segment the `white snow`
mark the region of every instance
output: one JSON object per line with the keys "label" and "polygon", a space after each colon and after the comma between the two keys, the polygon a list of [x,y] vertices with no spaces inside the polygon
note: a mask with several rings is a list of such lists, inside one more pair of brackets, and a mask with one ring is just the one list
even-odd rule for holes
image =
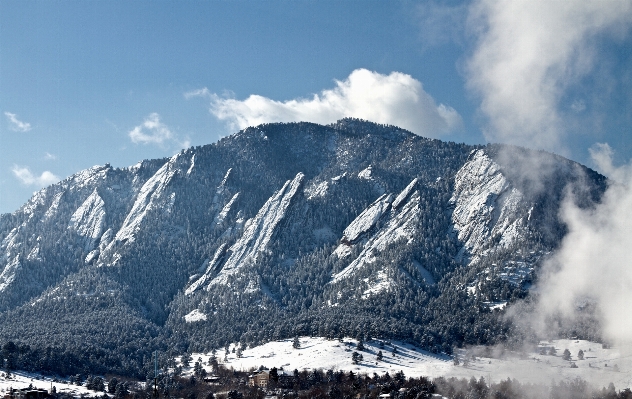
{"label": "white snow", "polygon": [[366,180],[371,180],[372,178],[372,168],[373,167],[369,166],[368,167],[358,173],[358,178]]}
{"label": "white snow", "polygon": [[[343,342],[317,337],[299,337],[300,349],[293,349],[293,339],[288,339],[271,342],[255,347],[242,350],[242,358],[237,358],[235,353],[231,353],[236,344],[232,344],[226,362],[224,362],[224,352],[220,349],[216,355],[220,364],[240,370],[246,371],[261,366],[282,368],[287,372],[291,373],[294,369],[352,370],[359,373],[380,373],[388,372],[392,374],[402,369],[407,376],[414,376],[427,375],[431,372],[436,375],[441,375],[435,370],[446,371],[452,367],[452,360],[447,356],[434,354],[394,340],[380,349],[376,340],[365,343],[365,352],[360,352],[365,360],[357,365],[353,364],[351,358],[352,352],[356,350],[357,341],[346,337]],[[202,358],[203,364],[210,372],[210,367],[206,365],[211,354],[193,353],[193,359]],[[375,358],[379,350],[383,351],[383,360],[377,364]],[[397,346],[397,354],[392,356],[393,345]],[[184,372],[192,373],[192,367]]]}
{"label": "white snow", "polygon": [[[266,202],[254,218],[247,222],[242,237],[229,248],[230,255],[219,274],[213,280],[210,284],[225,283],[228,276],[233,274],[238,270],[256,260],[260,253],[266,250],[268,244],[278,224],[283,218],[292,200],[303,182],[304,177],[304,173],[298,173],[292,181],[288,180],[280,190],[279,190],[270,198]],[[217,265],[209,265],[209,268],[215,268]]]}
{"label": "white snow", "polygon": [[[18,233],[20,232],[21,228],[25,226],[27,222],[25,222],[19,226],[12,229],[2,241],[0,245],[0,262],[6,262],[5,265],[0,274],[0,293],[7,288],[15,279],[15,274],[21,265],[20,262],[20,249],[21,243],[17,241]],[[38,242],[35,246],[39,246]]]}
{"label": "white snow", "polygon": [[7,253],[13,248],[18,245],[16,241],[17,235],[21,227],[25,226],[24,225],[23,223],[21,226],[13,228],[6,237],[5,237],[0,245],[0,247],[6,249]]}
{"label": "white snow", "polygon": [[19,259],[20,255],[18,253],[13,259],[8,262],[0,275],[0,293],[6,289],[13,281],[15,279],[15,275],[17,271],[21,266]]}
{"label": "white snow", "polygon": [[217,224],[221,224],[225,220],[233,205],[238,198],[240,194],[239,192],[235,194],[234,194],[227,204],[225,205],[215,218],[214,222]]}
{"label": "white snow", "polygon": [[189,286],[185,291],[185,295],[189,295],[196,291],[197,289],[201,287],[208,281],[210,281],[213,276],[214,269],[220,259],[226,252],[227,244],[221,244],[215,252],[213,257],[207,264],[206,270],[203,275]]}
{"label": "white snow", "polygon": [[350,242],[354,241],[364,233],[371,229],[389,208],[392,200],[392,195],[387,195],[385,194],[381,196],[372,204],[361,213],[344,231],[344,239]]}
{"label": "white snow", "polygon": [[60,204],[62,196],[63,196],[64,192],[60,192],[55,195],[48,210],[44,213],[43,220],[47,220],[54,216]]}
{"label": "white snow", "polygon": [[193,154],[191,158],[190,165],[189,169],[187,170],[186,175],[189,176],[193,170],[195,162],[195,154]]}
{"label": "white snow", "polygon": [[224,187],[226,185],[227,181],[231,174],[232,170],[232,168],[229,168],[225,174],[223,178],[221,184],[220,182],[220,187]]}
{"label": "white snow", "polygon": [[409,184],[395,199],[392,204],[392,207],[396,209],[400,207],[400,206],[407,198],[413,190],[417,183],[418,182],[418,178],[414,178]]}
{"label": "white snow", "polygon": [[6,378],[4,373],[0,373],[0,396],[4,397],[4,394],[8,393],[11,388],[16,389],[26,388],[31,384],[34,388],[45,389],[50,393],[51,389],[51,385],[55,387],[57,393],[66,393],[71,395],[74,397],[78,397],[84,394],[88,396],[102,396],[102,392],[96,392],[88,390],[85,386],[79,386],[60,381],[54,382],[52,377],[45,377],[39,374],[23,372],[24,371],[12,371],[10,380]]}
{"label": "white snow", "polygon": [[[373,264],[376,260],[375,254],[384,250],[391,244],[401,240],[405,240],[410,244],[416,232],[416,225],[421,212],[419,205],[419,195],[417,194],[410,197],[410,199],[386,224],[386,226],[379,230],[376,235],[372,237],[367,241],[358,257],[348,266],[340,272],[332,276],[332,283],[334,283],[351,276],[360,268],[368,264]],[[345,254],[337,249],[338,256]],[[386,200],[393,198],[389,195],[384,199]],[[389,203],[385,201],[384,207],[388,207]],[[380,286],[386,287],[385,283]]]}
{"label": "white snow", "polygon": [[90,251],[84,260],[85,264],[89,264],[90,263],[99,256],[100,252],[98,249],[96,249],[91,251]]}
{"label": "white snow", "polygon": [[110,168],[105,166],[96,165],[92,167],[81,171],[73,175],[69,178],[63,181],[66,182],[70,181],[70,185],[74,191],[90,185],[96,181],[96,180],[105,178],[107,170]]}
{"label": "white snow", "polygon": [[370,287],[364,291],[362,295],[362,299],[366,299],[373,295],[386,291],[389,291],[391,288],[396,286],[396,282],[391,278],[388,275],[384,270],[379,270],[376,276],[373,280],[367,278],[365,281]]}
{"label": "white snow", "polygon": [[464,244],[464,248],[471,256],[483,255],[494,242],[500,242],[500,246],[507,247],[524,235],[526,227],[522,217],[526,212],[522,193],[510,185],[497,164],[482,150],[477,150],[456,174],[454,192],[450,200],[454,207],[452,218],[453,225],[458,234],[458,239]]}
{"label": "white snow", "polygon": [[48,188],[43,189],[38,191],[33,194],[33,195],[16,213],[20,211],[29,216],[29,221],[35,214],[36,209],[45,203],[46,193],[47,195]]}
{"label": "white snow", "polygon": [[105,250],[112,240],[114,236],[114,232],[112,228],[108,228],[103,234],[100,239],[99,246],[99,250],[101,251]]}
{"label": "white snow", "polygon": [[131,210],[126,217],[121,228],[116,234],[115,241],[134,240],[134,234],[139,230],[140,226],[148,211],[155,207],[160,207],[156,203],[163,195],[169,183],[177,171],[176,162],[179,154],[177,154],[162,166],[142,187]]}
{"label": "white snow", "polygon": [[203,313],[197,309],[195,309],[186,315],[184,317],[186,323],[190,323],[198,321],[203,321],[207,320],[207,316]]}
{"label": "white snow", "polygon": [[33,247],[27,256],[27,260],[31,261],[38,260],[42,260],[39,253],[40,249],[39,243]]}
{"label": "white snow", "polygon": [[308,200],[316,198],[320,198],[325,196],[329,187],[329,183],[326,181],[324,181],[319,183],[310,185],[306,187],[304,191],[306,195]]}
{"label": "white snow", "polygon": [[352,251],[351,247],[345,243],[341,243],[334,251],[333,254],[337,256],[337,257],[341,259],[351,255]]}
{"label": "white snow", "polygon": [[[493,354],[495,348],[491,348],[488,355],[482,347],[459,350],[460,365],[455,366],[452,359],[445,355],[431,353],[400,341],[389,341],[380,349],[378,340],[363,343],[367,350],[360,352],[364,360],[355,366],[350,357],[356,349],[356,341],[347,337],[342,342],[322,338],[299,337],[300,349],[292,348],[293,339],[279,340],[243,350],[242,357],[238,359],[234,353],[228,353],[227,362],[223,362],[224,352],[219,350],[216,358],[226,366],[246,371],[262,366],[282,368],[287,372],[316,369],[352,370],[356,373],[381,374],[388,372],[392,375],[401,370],[407,377],[452,377],[469,379],[484,377],[486,381],[498,382],[512,377],[523,383],[549,384],[553,381],[572,381],[579,377],[599,388],[606,387],[612,381],[618,391],[632,386],[632,348],[621,348],[603,349],[601,344],[580,340],[556,340],[541,344],[542,347],[553,346],[557,349],[557,356],[540,355],[536,347],[524,353],[508,352]],[[568,348],[577,367],[571,369],[569,361],[562,360],[561,353]],[[210,354],[193,353],[193,359],[202,358],[204,366],[209,372],[208,359]],[[476,355],[475,360],[470,360],[466,367],[462,361],[464,356]],[[581,348],[584,352],[584,360],[577,360],[577,354]],[[377,362],[376,356],[381,349],[384,360]],[[392,354],[393,345],[397,348],[396,355]],[[185,373],[193,373],[191,366]],[[620,371],[615,371],[615,363]]]}
{"label": "white snow", "polygon": [[76,211],[72,215],[69,223],[69,227],[75,230],[77,234],[85,238],[85,249],[88,250],[92,249],[96,241],[101,235],[105,226],[106,221],[105,204],[95,188],[91,194]]}

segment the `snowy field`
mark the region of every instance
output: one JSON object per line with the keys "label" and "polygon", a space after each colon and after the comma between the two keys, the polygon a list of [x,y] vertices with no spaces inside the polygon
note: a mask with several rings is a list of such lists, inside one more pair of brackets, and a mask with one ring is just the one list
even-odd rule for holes
{"label": "snowy field", "polygon": [[[478,378],[483,377],[488,381],[495,382],[513,377],[522,383],[538,383],[547,385],[552,382],[569,381],[579,377],[598,387],[607,387],[611,381],[618,391],[632,385],[632,348],[617,348],[604,349],[601,344],[580,340],[555,340],[541,343],[540,348],[556,347],[557,356],[539,355],[541,349],[534,348],[530,351],[489,354],[482,348],[459,351],[459,359],[470,358],[469,363],[456,365],[451,357],[429,353],[411,345],[396,341],[385,341],[383,346],[376,340],[364,344],[366,350],[358,351],[364,358],[357,364],[352,364],[352,352],[357,351],[355,339],[346,338],[342,341],[320,338],[300,337],[300,348],[294,349],[292,339],[282,340],[243,350],[241,359],[236,357],[235,345],[231,345],[226,362],[224,348],[217,352],[218,361],[227,367],[247,371],[261,366],[282,368],[290,374],[295,369],[352,370],[357,373],[380,374],[388,372],[392,375],[401,370],[407,376]],[[84,394],[91,396],[96,394],[83,387],[57,382],[53,382],[51,378],[35,374],[15,372],[8,381],[4,373],[0,373],[0,397],[11,388],[17,389],[28,387],[31,383],[34,387],[49,390],[55,385],[57,392],[65,392],[77,396]],[[201,357],[205,369],[210,372],[208,364],[210,353],[203,354],[193,353],[191,367],[184,370],[185,375],[192,373],[194,363]],[[569,362],[562,359],[562,353],[566,348],[570,351],[572,358]],[[376,361],[377,353],[381,350],[383,354],[383,361]],[[579,360],[577,356],[580,349],[584,351],[584,360]],[[570,368],[572,361],[578,368]],[[475,359],[471,361],[471,355],[475,355]]]}
{"label": "snowy field", "polygon": [[86,394],[90,396],[94,396],[95,392],[89,390],[84,386],[79,386],[58,382],[53,382],[53,378],[49,377],[45,377],[38,374],[25,373],[17,371],[15,372],[11,372],[11,376],[8,380],[4,372],[0,372],[0,397],[4,397],[4,394],[8,392],[11,388],[16,389],[25,388],[32,384],[33,388],[39,388],[47,390],[50,394],[53,385],[58,393],[68,393],[74,396],[79,396],[82,394]]}
{"label": "snowy field", "polygon": [[[459,358],[477,356],[466,365],[455,365],[452,358],[427,352],[408,344],[396,341],[387,342],[382,349],[376,340],[364,344],[366,350],[360,352],[364,360],[356,365],[351,358],[357,344],[355,340],[347,338],[342,341],[319,338],[300,337],[300,349],[292,348],[292,339],[282,340],[243,350],[242,357],[238,358],[232,351],[235,346],[231,344],[227,361],[223,362],[225,353],[222,348],[216,355],[220,363],[238,370],[248,370],[262,366],[282,368],[290,373],[295,369],[317,369],[352,370],[359,373],[378,374],[388,372],[392,375],[401,370],[407,376],[446,377],[469,378],[473,376],[495,382],[509,378],[514,378],[521,382],[548,384],[552,382],[569,381],[579,377],[598,387],[607,387],[611,381],[618,390],[632,386],[632,347],[627,350],[615,347],[604,350],[601,344],[582,340],[555,340],[541,343],[541,347],[556,347],[557,356],[541,355],[536,347],[522,353],[510,352],[483,355],[483,347],[459,352]],[[209,354],[192,354],[191,367],[201,357],[207,371]],[[569,362],[562,359],[562,353],[566,348],[570,351],[572,358]],[[577,356],[580,349],[584,351],[584,360],[578,360]],[[376,355],[381,349],[384,359],[377,362]],[[572,361],[578,368],[571,368]],[[391,352],[396,346],[396,354]],[[184,372],[192,372],[192,367]]]}

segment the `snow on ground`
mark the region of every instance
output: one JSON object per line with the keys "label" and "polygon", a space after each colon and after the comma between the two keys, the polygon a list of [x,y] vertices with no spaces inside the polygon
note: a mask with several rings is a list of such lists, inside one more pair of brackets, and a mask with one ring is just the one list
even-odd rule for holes
{"label": "snow on ground", "polygon": [[52,385],[55,387],[58,393],[67,393],[77,397],[82,394],[86,394],[89,396],[94,396],[96,392],[88,390],[85,386],[80,386],[59,382],[60,381],[53,382],[53,378],[40,375],[23,372],[11,372],[11,376],[8,380],[5,373],[0,373],[0,396],[3,397],[11,388],[18,389],[27,388],[31,383],[34,388],[46,389],[50,393]]}
{"label": "snow on ground", "polygon": [[[523,383],[535,383],[548,385],[552,382],[569,381],[579,377],[596,387],[607,387],[611,381],[618,391],[632,386],[632,348],[616,348],[604,349],[601,344],[580,340],[555,340],[541,343],[540,347],[524,353],[507,353],[490,357],[482,354],[486,348],[476,348],[468,350],[458,350],[458,356],[461,360],[474,354],[476,358],[464,366],[464,361],[455,366],[452,357],[431,353],[399,341],[384,341],[383,349],[377,339],[364,344],[366,350],[357,352],[363,355],[363,361],[356,365],[351,360],[352,353],[357,350],[357,341],[347,338],[341,341],[322,338],[300,337],[300,348],[294,349],[292,339],[282,340],[243,350],[241,359],[233,351],[235,344],[231,345],[226,362],[224,349],[219,350],[216,355],[220,363],[227,367],[247,371],[261,366],[282,368],[291,374],[294,369],[352,370],[356,373],[381,374],[388,372],[392,375],[401,370],[408,377],[424,376],[432,378],[442,377],[477,378],[483,377],[488,381],[496,382],[512,377]],[[10,389],[26,388],[31,384],[36,388],[50,390],[55,385],[57,392],[69,393],[76,397],[84,393],[93,397],[95,393],[83,387],[54,381],[49,377],[21,372],[13,372],[11,379],[6,379],[4,373],[0,373],[0,397]],[[200,357],[207,372],[211,371],[208,362],[210,354],[193,353],[191,367],[184,369],[185,374],[192,373],[194,364]],[[543,347],[547,352],[549,347],[555,347],[558,355],[552,356],[539,354]],[[572,357],[570,362],[562,359],[562,352],[568,348]],[[384,359],[378,362],[375,357],[381,349]],[[577,356],[580,349],[584,351],[584,360],[579,360]],[[572,361],[578,368],[569,367]]]}
{"label": "snow on ground", "polygon": [[207,316],[203,313],[198,310],[199,309],[195,309],[183,317],[187,323],[191,323],[197,321],[206,320]]}
{"label": "snow on ground", "polygon": [[[459,357],[477,355],[465,367],[462,361],[456,366],[451,357],[422,350],[412,345],[397,341],[386,342],[382,349],[377,339],[365,344],[365,351],[358,351],[363,357],[363,361],[356,365],[351,360],[352,352],[357,351],[355,339],[346,338],[342,341],[319,338],[301,337],[299,350],[292,347],[292,339],[282,340],[243,350],[242,357],[238,359],[232,351],[236,346],[231,344],[226,363],[224,349],[219,349],[216,355],[220,363],[238,370],[250,370],[261,366],[282,368],[291,374],[294,369],[352,370],[357,373],[380,374],[388,372],[392,375],[401,369],[407,377],[422,376],[433,378],[441,377],[476,378],[484,377],[488,381],[496,382],[513,377],[522,383],[535,383],[548,385],[552,382],[569,381],[579,377],[598,387],[606,387],[612,381],[617,390],[632,386],[632,348],[616,348],[604,349],[601,344],[582,340],[555,340],[541,343],[541,347],[556,347],[557,356],[540,355],[540,349],[535,348],[531,351],[522,353],[508,352],[501,356],[479,355],[485,348],[477,348],[459,352]],[[192,355],[191,367],[184,371],[191,373],[194,362],[201,358],[208,372],[211,368],[207,365],[210,354],[196,354]],[[562,352],[568,348],[572,357],[570,362],[562,359]],[[584,360],[578,360],[577,356],[580,349],[584,350]],[[381,349],[384,359],[378,362],[375,357]],[[570,368],[571,362],[575,363],[578,368]],[[392,352],[395,346],[396,354]]]}

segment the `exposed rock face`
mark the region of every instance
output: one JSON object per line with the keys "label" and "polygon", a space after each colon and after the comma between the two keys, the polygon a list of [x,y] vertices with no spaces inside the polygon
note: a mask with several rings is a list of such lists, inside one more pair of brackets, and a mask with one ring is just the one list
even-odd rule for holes
{"label": "exposed rock face", "polygon": [[[374,227],[381,218],[385,225],[373,234],[362,247],[360,254],[342,271],[332,276],[332,284],[350,277],[361,268],[374,264],[378,261],[379,254],[385,250],[390,245],[401,242],[405,245],[411,244],[416,232],[416,227],[419,221],[420,212],[419,203],[419,194],[410,194],[418,180],[414,179],[397,197],[393,203],[393,195],[383,195],[374,203],[359,215],[344,231],[343,242],[339,247],[346,248],[362,234],[366,233]],[[377,280],[382,281],[379,289],[373,288],[370,293],[377,293],[389,288],[392,284],[387,284],[385,277],[388,273],[383,269],[375,271],[382,276]],[[340,254],[348,254],[344,249],[337,249],[335,253]],[[406,199],[408,200],[402,207],[402,202]]]}
{"label": "exposed rock face", "polygon": [[450,201],[454,208],[452,219],[458,239],[463,246],[459,256],[463,256],[475,258],[501,246],[505,248],[518,241],[525,238],[527,234],[527,225],[532,207],[526,202],[522,193],[511,184],[501,172],[499,165],[486,154],[484,150],[474,150],[468,160],[456,174],[454,180],[454,191]]}
{"label": "exposed rock face", "polygon": [[[187,289],[186,293],[191,294],[207,280],[211,284],[205,289],[210,290],[213,284],[226,284],[228,276],[236,274],[241,268],[246,267],[256,261],[258,257],[266,251],[272,236],[287,212],[293,199],[299,190],[304,179],[305,175],[299,172],[294,179],[285,183],[263,206],[254,218],[248,221],[241,237],[227,250],[230,254],[222,264],[225,245],[219,248],[210,262],[204,275]],[[216,276],[210,274],[215,272]]]}
{"label": "exposed rock face", "polygon": [[103,200],[95,189],[92,193],[74,213],[71,217],[69,227],[75,230],[78,235],[85,238],[85,249],[90,251],[101,236],[105,226],[106,221],[105,204]]}

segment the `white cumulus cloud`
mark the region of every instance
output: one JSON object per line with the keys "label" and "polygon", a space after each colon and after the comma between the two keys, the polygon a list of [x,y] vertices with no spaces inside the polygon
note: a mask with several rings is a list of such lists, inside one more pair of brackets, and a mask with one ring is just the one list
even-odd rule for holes
{"label": "white cumulus cloud", "polygon": [[21,121],[18,119],[16,114],[8,112],[4,112],[5,116],[6,116],[9,123],[9,128],[14,131],[19,132],[26,132],[32,129],[30,123],[25,122]]}
{"label": "white cumulus cloud", "polygon": [[379,123],[396,125],[420,135],[437,137],[462,128],[462,120],[459,114],[450,106],[439,104],[424,90],[421,82],[404,73],[396,72],[385,75],[364,69],[356,69],[344,81],[335,80],[335,88],[323,90],[320,94],[315,94],[310,98],[303,98],[286,101],[278,101],[258,95],[251,95],[244,100],[221,97],[204,89],[185,94],[186,97],[197,96],[207,96],[211,98],[210,112],[219,119],[228,123],[231,128],[239,129],[263,123],[304,121],[325,124],[334,122],[345,117],[355,117]]}
{"label": "white cumulus cloud", "polygon": [[161,120],[159,113],[152,113],[146,117],[143,123],[133,128],[128,134],[132,142],[143,144],[153,144],[161,146],[174,145],[179,148],[188,148],[191,144],[187,136],[182,140],[165,124]]}
{"label": "white cumulus cloud", "polygon": [[57,182],[61,179],[49,171],[45,171],[39,176],[34,175],[29,169],[28,167],[21,167],[17,165],[14,165],[11,170],[16,178],[21,181],[22,184],[31,186],[35,186],[41,188]]}
{"label": "white cumulus cloud", "polygon": [[[552,150],[560,150],[564,137],[568,133],[565,129],[564,113],[560,109],[560,101],[569,88],[592,71],[599,60],[598,41],[607,35],[620,35],[626,32],[632,22],[632,2],[625,0],[576,0],[560,1],[538,0],[514,0],[508,1],[478,0],[470,8],[468,24],[476,39],[476,47],[466,65],[467,86],[481,98],[480,109],[488,120],[485,133],[489,140],[506,142]],[[576,110],[582,109],[579,101]]]}
{"label": "white cumulus cloud", "polygon": [[160,121],[160,115],[157,113],[151,113],[142,124],[135,127],[128,134],[133,143],[152,144],[161,144],[173,138],[173,134],[167,126]]}

